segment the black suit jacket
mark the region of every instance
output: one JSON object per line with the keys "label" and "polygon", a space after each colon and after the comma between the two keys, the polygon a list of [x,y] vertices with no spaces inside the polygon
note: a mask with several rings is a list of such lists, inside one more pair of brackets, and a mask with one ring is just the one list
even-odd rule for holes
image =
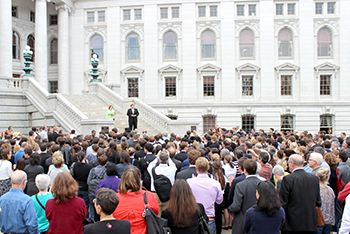
{"label": "black suit jacket", "polygon": [[180,172],[180,171],[182,167],[182,162],[181,161],[174,158],[172,158],[172,160],[175,164],[177,169],[176,173]]}
{"label": "black suit jacket", "polygon": [[58,137],[58,133],[57,132],[53,132],[51,136],[52,140],[52,141],[56,142],[56,140]]}
{"label": "black suit jacket", "polygon": [[145,170],[147,170],[148,164],[153,161],[156,157],[154,154],[147,154],[142,158],[140,160],[140,167],[142,175],[143,175]]}
{"label": "black suit jacket", "polygon": [[280,191],[280,195],[282,202],[283,207],[285,211],[285,222],[283,226],[282,230],[287,231],[307,231],[311,232],[316,230],[316,206],[320,207],[321,203],[319,181],[318,177],[310,173],[305,172],[303,169],[299,169],[284,177],[282,181]]}
{"label": "black suit jacket", "polygon": [[179,153],[175,155],[175,159],[180,160],[182,162],[186,159],[188,158],[188,153],[185,151],[180,151]]}
{"label": "black suit jacket", "polygon": [[143,148],[142,148],[136,152],[134,157],[137,159],[139,159],[145,156],[147,154],[145,153]]}
{"label": "black suit jacket", "polygon": [[138,110],[135,108],[134,109],[134,114],[137,116],[135,117],[130,116],[132,115],[132,110],[130,107],[127,112],[127,116],[130,118],[128,119],[133,118],[137,118],[137,117],[139,114]]}
{"label": "black suit jacket", "polygon": [[180,172],[176,175],[176,180],[181,179],[187,180],[188,178],[192,178],[193,173],[196,177],[197,175],[196,167],[188,167],[188,168]]}

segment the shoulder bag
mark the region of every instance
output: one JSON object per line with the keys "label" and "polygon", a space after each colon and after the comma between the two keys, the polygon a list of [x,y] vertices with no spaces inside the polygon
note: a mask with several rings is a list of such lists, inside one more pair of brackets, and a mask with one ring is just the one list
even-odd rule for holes
{"label": "shoulder bag", "polygon": [[199,216],[198,220],[199,224],[199,234],[211,234],[211,233],[208,226],[207,222],[204,217],[199,206],[198,205],[198,210]]}

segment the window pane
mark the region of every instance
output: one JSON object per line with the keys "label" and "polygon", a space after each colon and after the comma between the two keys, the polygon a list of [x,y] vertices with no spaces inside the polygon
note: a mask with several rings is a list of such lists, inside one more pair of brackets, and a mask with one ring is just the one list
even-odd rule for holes
{"label": "window pane", "polygon": [[140,53],[139,42],[138,35],[136,34],[130,34],[127,39],[127,60],[139,60],[140,58]]}
{"label": "window pane", "polygon": [[243,57],[247,58],[248,57],[254,57],[254,34],[251,30],[247,29],[245,30],[243,30],[240,34],[239,40],[240,46],[240,56]]}
{"label": "window pane", "polygon": [[214,116],[203,116],[203,131],[204,133],[208,132],[209,129],[214,129],[215,127],[216,121],[216,117]]}
{"label": "window pane", "polygon": [[58,45],[58,41],[57,39],[53,39],[50,44],[50,64],[57,64],[57,57]]}
{"label": "window pane", "polygon": [[176,77],[166,77],[165,80],[165,96],[167,97],[171,97],[176,96]]}
{"label": "window pane", "polygon": [[30,12],[30,20],[31,22],[35,22],[35,13],[31,11]]}
{"label": "window pane", "polygon": [[34,61],[35,55],[35,39],[33,35],[29,35],[27,39],[27,45],[30,46],[30,50],[33,52],[33,56],[31,61]]}
{"label": "window pane", "polygon": [[242,96],[252,96],[253,94],[253,76],[242,76]]}
{"label": "window pane", "polygon": [[244,5],[237,5],[237,16],[244,16]]}
{"label": "window pane", "polygon": [[90,43],[91,54],[96,53],[98,55],[99,61],[103,61],[104,59],[103,46],[104,42],[102,37],[98,35],[96,35],[91,38]]}
{"label": "window pane", "polygon": [[206,96],[214,96],[214,89],[215,91],[214,81],[215,81],[213,76],[204,76],[203,79],[203,92],[204,90],[203,95]]}
{"label": "window pane", "polygon": [[129,10],[123,10],[123,17],[124,21],[131,20],[131,11]]}
{"label": "window pane", "polygon": [[172,18],[179,18],[179,7],[172,7]]}
{"label": "window pane", "polygon": [[19,59],[20,51],[19,53],[20,47],[20,38],[17,32],[13,31],[13,36],[12,51],[13,59]]}
{"label": "window pane", "polygon": [[135,20],[141,20],[142,18],[142,9],[135,9],[134,14],[135,12]]}
{"label": "window pane", "polygon": [[321,115],[320,118],[320,131],[325,131],[326,133],[327,134],[331,134],[333,129],[333,125],[332,116],[326,115]]}
{"label": "window pane", "polygon": [[168,33],[164,34],[163,40],[164,52],[164,59],[176,59],[177,57],[177,35],[173,32],[166,32]]}
{"label": "window pane", "polygon": [[88,23],[93,22],[94,22],[94,12],[88,12],[87,15],[88,19]]}
{"label": "window pane", "polygon": [[201,36],[202,55],[202,58],[214,58],[215,56],[215,35],[213,31],[208,30],[204,32],[203,32]]}
{"label": "window pane", "polygon": [[295,4],[288,4],[288,15],[295,15]]}
{"label": "window pane", "polygon": [[17,14],[17,7],[16,6],[12,6],[12,17],[18,17]]}
{"label": "window pane", "polygon": [[282,115],[281,118],[281,131],[288,131],[293,132],[293,130],[294,126],[293,128],[294,117],[289,115]]}
{"label": "window pane", "polygon": [[199,13],[198,17],[206,17],[206,7],[204,6],[199,6],[198,9],[198,13]]}
{"label": "window pane", "polygon": [[292,76],[288,75],[282,75],[281,78],[281,95],[284,96],[288,96],[292,95]]}
{"label": "window pane", "polygon": [[57,15],[50,15],[50,25],[57,25]]}
{"label": "window pane", "polygon": [[252,129],[256,128],[253,126],[255,125],[254,122],[254,116],[242,116],[242,128],[246,133],[250,133]]}
{"label": "window pane", "polygon": [[49,81],[49,92],[52,93],[58,93],[58,81]]}
{"label": "window pane", "polygon": [[105,22],[105,11],[99,11],[98,14],[98,21],[101,22]]}
{"label": "window pane", "polygon": [[323,3],[316,3],[315,8],[315,13],[318,14],[323,14]]}
{"label": "window pane", "polygon": [[217,6],[210,6],[210,17],[217,17]]}
{"label": "window pane", "polygon": [[279,43],[279,57],[291,57],[293,54],[293,36],[292,32],[288,29],[282,29],[279,33],[278,37]]}
{"label": "window pane", "polygon": [[335,3],[334,2],[330,2],[328,3],[327,12],[329,14],[334,14],[335,12]]}
{"label": "window pane", "polygon": [[331,75],[321,75],[320,78],[320,95],[331,95]]}
{"label": "window pane", "polygon": [[139,89],[138,78],[128,78],[128,97],[139,97]]}
{"label": "window pane", "polygon": [[318,49],[318,56],[332,56],[332,35],[331,31],[327,28],[321,28],[323,29],[319,30],[317,37],[317,39],[318,45],[317,43]]}
{"label": "window pane", "polygon": [[276,15],[283,15],[283,4],[276,4]]}
{"label": "window pane", "polygon": [[249,16],[255,16],[256,14],[256,5],[249,5]]}
{"label": "window pane", "polygon": [[168,8],[163,8],[159,9],[161,10],[161,19],[167,19],[168,17]]}

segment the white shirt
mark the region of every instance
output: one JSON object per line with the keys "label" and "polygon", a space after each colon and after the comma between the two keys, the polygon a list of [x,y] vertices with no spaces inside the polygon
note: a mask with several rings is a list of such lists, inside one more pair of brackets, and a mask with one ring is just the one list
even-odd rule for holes
{"label": "white shirt", "polygon": [[48,139],[48,136],[47,131],[43,130],[38,134],[41,136],[41,141],[44,139]]}
{"label": "white shirt", "polygon": [[339,234],[348,234],[350,231],[350,195],[348,195],[346,199],[346,201],[343,213],[341,226],[339,232]]}
{"label": "white shirt", "polygon": [[225,176],[228,178],[230,178],[231,175],[233,178],[233,180],[236,176],[237,171],[235,167],[231,168],[231,165],[230,167],[229,163],[226,164],[221,167],[223,168],[225,172]]}
{"label": "white shirt", "polygon": [[0,180],[4,180],[10,178],[12,174],[12,166],[11,162],[7,160],[3,160],[3,162],[1,159],[0,164]]}
{"label": "white shirt", "polygon": [[[155,172],[158,175],[162,174],[163,175],[169,178],[170,181],[173,186],[175,179],[175,174],[177,170],[175,163],[169,158],[169,165],[167,164],[158,164],[160,165],[156,167]],[[156,158],[150,163],[149,164],[147,169],[151,177],[151,191],[155,191],[153,175],[152,174],[152,170],[158,162],[158,158]]]}

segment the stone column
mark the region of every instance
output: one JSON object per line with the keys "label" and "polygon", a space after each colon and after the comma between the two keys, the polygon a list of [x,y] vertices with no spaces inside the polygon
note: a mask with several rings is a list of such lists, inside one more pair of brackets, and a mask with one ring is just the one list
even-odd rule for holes
{"label": "stone column", "polygon": [[70,86],[69,81],[69,67],[70,63],[69,42],[69,15],[70,9],[67,5],[63,4],[64,5],[57,6],[55,10],[58,10],[58,89],[59,93],[69,94],[69,90]]}
{"label": "stone column", "polygon": [[[0,41],[1,50],[0,61],[0,76],[12,77],[12,0],[0,0],[0,34],[1,32]],[[19,52],[22,53],[22,51]]]}
{"label": "stone column", "polygon": [[47,49],[48,45],[47,38],[47,5],[46,0],[35,0],[35,77],[39,84],[46,90],[48,90],[47,72],[48,68],[48,53]]}

